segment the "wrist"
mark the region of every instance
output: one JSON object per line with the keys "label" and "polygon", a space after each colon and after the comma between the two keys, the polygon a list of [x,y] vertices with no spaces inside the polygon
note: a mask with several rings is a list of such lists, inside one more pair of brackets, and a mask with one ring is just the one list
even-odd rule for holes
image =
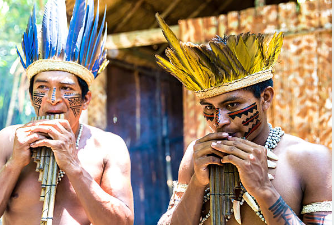
{"label": "wrist", "polygon": [[26,164],[22,162],[23,161],[15,158],[16,157],[11,156],[8,160],[6,164],[6,168],[7,167],[10,169],[16,170],[16,169],[21,171],[26,165]]}
{"label": "wrist", "polygon": [[280,196],[279,194],[273,186],[271,184],[271,186],[264,188],[260,189],[257,193],[256,192],[253,196],[258,202],[260,205],[265,205],[268,207],[269,207],[275,203],[279,197]]}
{"label": "wrist", "polygon": [[204,189],[203,190],[206,188],[207,184],[205,184],[201,183],[199,179],[197,177],[195,173],[194,173],[191,179],[191,184],[192,182],[194,186],[200,189]]}

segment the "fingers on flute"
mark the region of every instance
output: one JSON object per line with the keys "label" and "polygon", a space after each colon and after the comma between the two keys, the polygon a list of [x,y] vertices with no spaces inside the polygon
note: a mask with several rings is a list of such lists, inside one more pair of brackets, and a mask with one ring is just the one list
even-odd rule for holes
{"label": "fingers on flute", "polygon": [[220,140],[225,139],[229,137],[229,134],[224,132],[219,132],[217,133],[211,133],[205,136],[204,137],[197,140],[196,143],[201,143],[213,140]]}
{"label": "fingers on flute", "polygon": [[248,157],[249,153],[252,153],[253,149],[250,147],[246,145],[242,145],[241,143],[233,143],[235,144],[230,143],[226,143],[226,141],[221,141],[223,142],[218,141],[217,142],[213,142],[211,145],[211,147],[223,153],[234,155],[242,159],[246,159]]}
{"label": "fingers on flute", "polygon": [[216,150],[211,147],[211,142],[206,142],[208,143],[204,143],[198,146],[194,147],[194,158],[199,158],[208,155],[212,154],[216,154],[217,156],[222,157],[225,155],[224,153]]}
{"label": "fingers on flute", "polygon": [[54,148],[59,149],[66,149],[65,143],[61,141],[56,140],[44,139],[43,140],[39,140],[31,144],[30,146],[34,148],[46,146],[44,147],[48,147],[52,149]]}
{"label": "fingers on flute", "polygon": [[39,132],[48,134],[52,139],[58,139],[58,138],[61,134],[59,130],[52,126],[44,125],[46,126],[36,126],[32,128],[31,129],[32,132]]}
{"label": "fingers on flute", "polygon": [[221,163],[221,158],[214,156],[207,156],[199,158],[196,161],[197,164],[202,165],[206,167],[209,165],[213,164],[218,165],[223,165],[222,161]]}

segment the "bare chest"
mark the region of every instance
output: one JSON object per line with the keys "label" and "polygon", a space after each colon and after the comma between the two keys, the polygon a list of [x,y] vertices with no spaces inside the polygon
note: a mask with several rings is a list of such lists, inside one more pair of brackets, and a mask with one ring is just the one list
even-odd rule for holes
{"label": "bare chest", "polygon": [[[41,184],[38,180],[39,173],[35,171],[36,164],[32,162],[22,170],[18,181],[14,189],[5,213],[4,216],[4,221],[8,222],[5,224],[40,224],[40,219],[42,215],[43,203],[40,199],[41,191]],[[53,224],[90,224],[86,215],[67,176],[65,175],[57,186],[56,193],[55,203]],[[100,185],[103,169],[103,157],[96,154],[92,154],[84,151],[79,154],[80,163],[83,167],[93,178]]]}
{"label": "bare chest", "polygon": [[[272,184],[284,200],[297,215],[300,213],[303,193],[299,177],[294,168],[290,165],[286,163],[288,161],[281,159],[277,160],[277,167],[274,169],[269,169],[268,172],[274,176],[274,180],[272,180]],[[247,204],[248,203],[244,202],[240,209],[240,213],[241,219],[243,225],[250,225],[265,224]],[[210,209],[210,205],[208,201],[203,208],[202,217],[206,216]],[[227,225],[238,225],[238,222],[234,219],[234,215],[232,213],[231,219],[228,220]],[[203,224],[210,225],[212,216],[210,216],[208,220]],[[269,210],[267,209],[261,209],[262,210]]]}

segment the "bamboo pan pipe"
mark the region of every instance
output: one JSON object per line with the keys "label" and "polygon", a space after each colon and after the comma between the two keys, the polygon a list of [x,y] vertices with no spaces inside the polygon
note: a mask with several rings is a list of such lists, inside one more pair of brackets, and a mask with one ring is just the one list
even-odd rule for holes
{"label": "bamboo pan pipe", "polygon": [[231,200],[236,198],[235,189],[240,187],[240,182],[239,175],[237,169],[233,164],[227,163],[222,166],[214,165],[210,165],[209,169],[210,173],[210,203],[211,225],[225,225],[228,218],[229,219],[232,213],[232,202]]}
{"label": "bamboo pan pipe", "polygon": [[[53,152],[51,148],[45,147],[40,147],[35,149],[34,147],[32,157],[36,165],[36,171],[39,172],[39,176],[38,180],[41,184],[42,189],[41,190],[40,201],[43,201],[43,207],[41,220],[40,224],[45,225],[52,225],[53,214],[55,201],[56,189],[57,184],[57,180],[59,169],[54,156]],[[54,115],[50,115],[39,117],[35,117],[31,120],[34,121],[41,120],[64,119],[64,114],[56,114]]]}

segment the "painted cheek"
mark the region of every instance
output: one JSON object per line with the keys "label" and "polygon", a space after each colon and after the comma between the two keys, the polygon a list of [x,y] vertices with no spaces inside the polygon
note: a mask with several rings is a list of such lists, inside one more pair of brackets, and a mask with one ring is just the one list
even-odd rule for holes
{"label": "painted cheek", "polygon": [[37,112],[38,117],[39,115],[39,111],[41,107],[42,101],[45,96],[45,93],[40,92],[38,91],[34,91],[33,94],[32,103],[33,101],[33,106]]}
{"label": "painted cheek", "polygon": [[257,111],[257,107],[258,108],[256,103],[254,103],[242,109],[232,112],[229,113],[229,115],[233,121],[234,120],[237,118],[243,119],[241,123],[247,130],[244,135],[245,138],[248,138],[254,131],[260,127],[261,123],[261,122],[259,119],[259,111]]}
{"label": "painted cheek", "polygon": [[72,111],[75,117],[79,116],[82,106],[82,99],[80,94],[76,93],[67,93],[69,94],[64,94],[64,100],[65,98],[68,102],[69,107]]}
{"label": "painted cheek", "polygon": [[213,114],[205,113],[204,111],[203,115],[204,113],[204,117],[207,121],[211,121],[211,123],[214,119],[214,114],[212,113]]}

